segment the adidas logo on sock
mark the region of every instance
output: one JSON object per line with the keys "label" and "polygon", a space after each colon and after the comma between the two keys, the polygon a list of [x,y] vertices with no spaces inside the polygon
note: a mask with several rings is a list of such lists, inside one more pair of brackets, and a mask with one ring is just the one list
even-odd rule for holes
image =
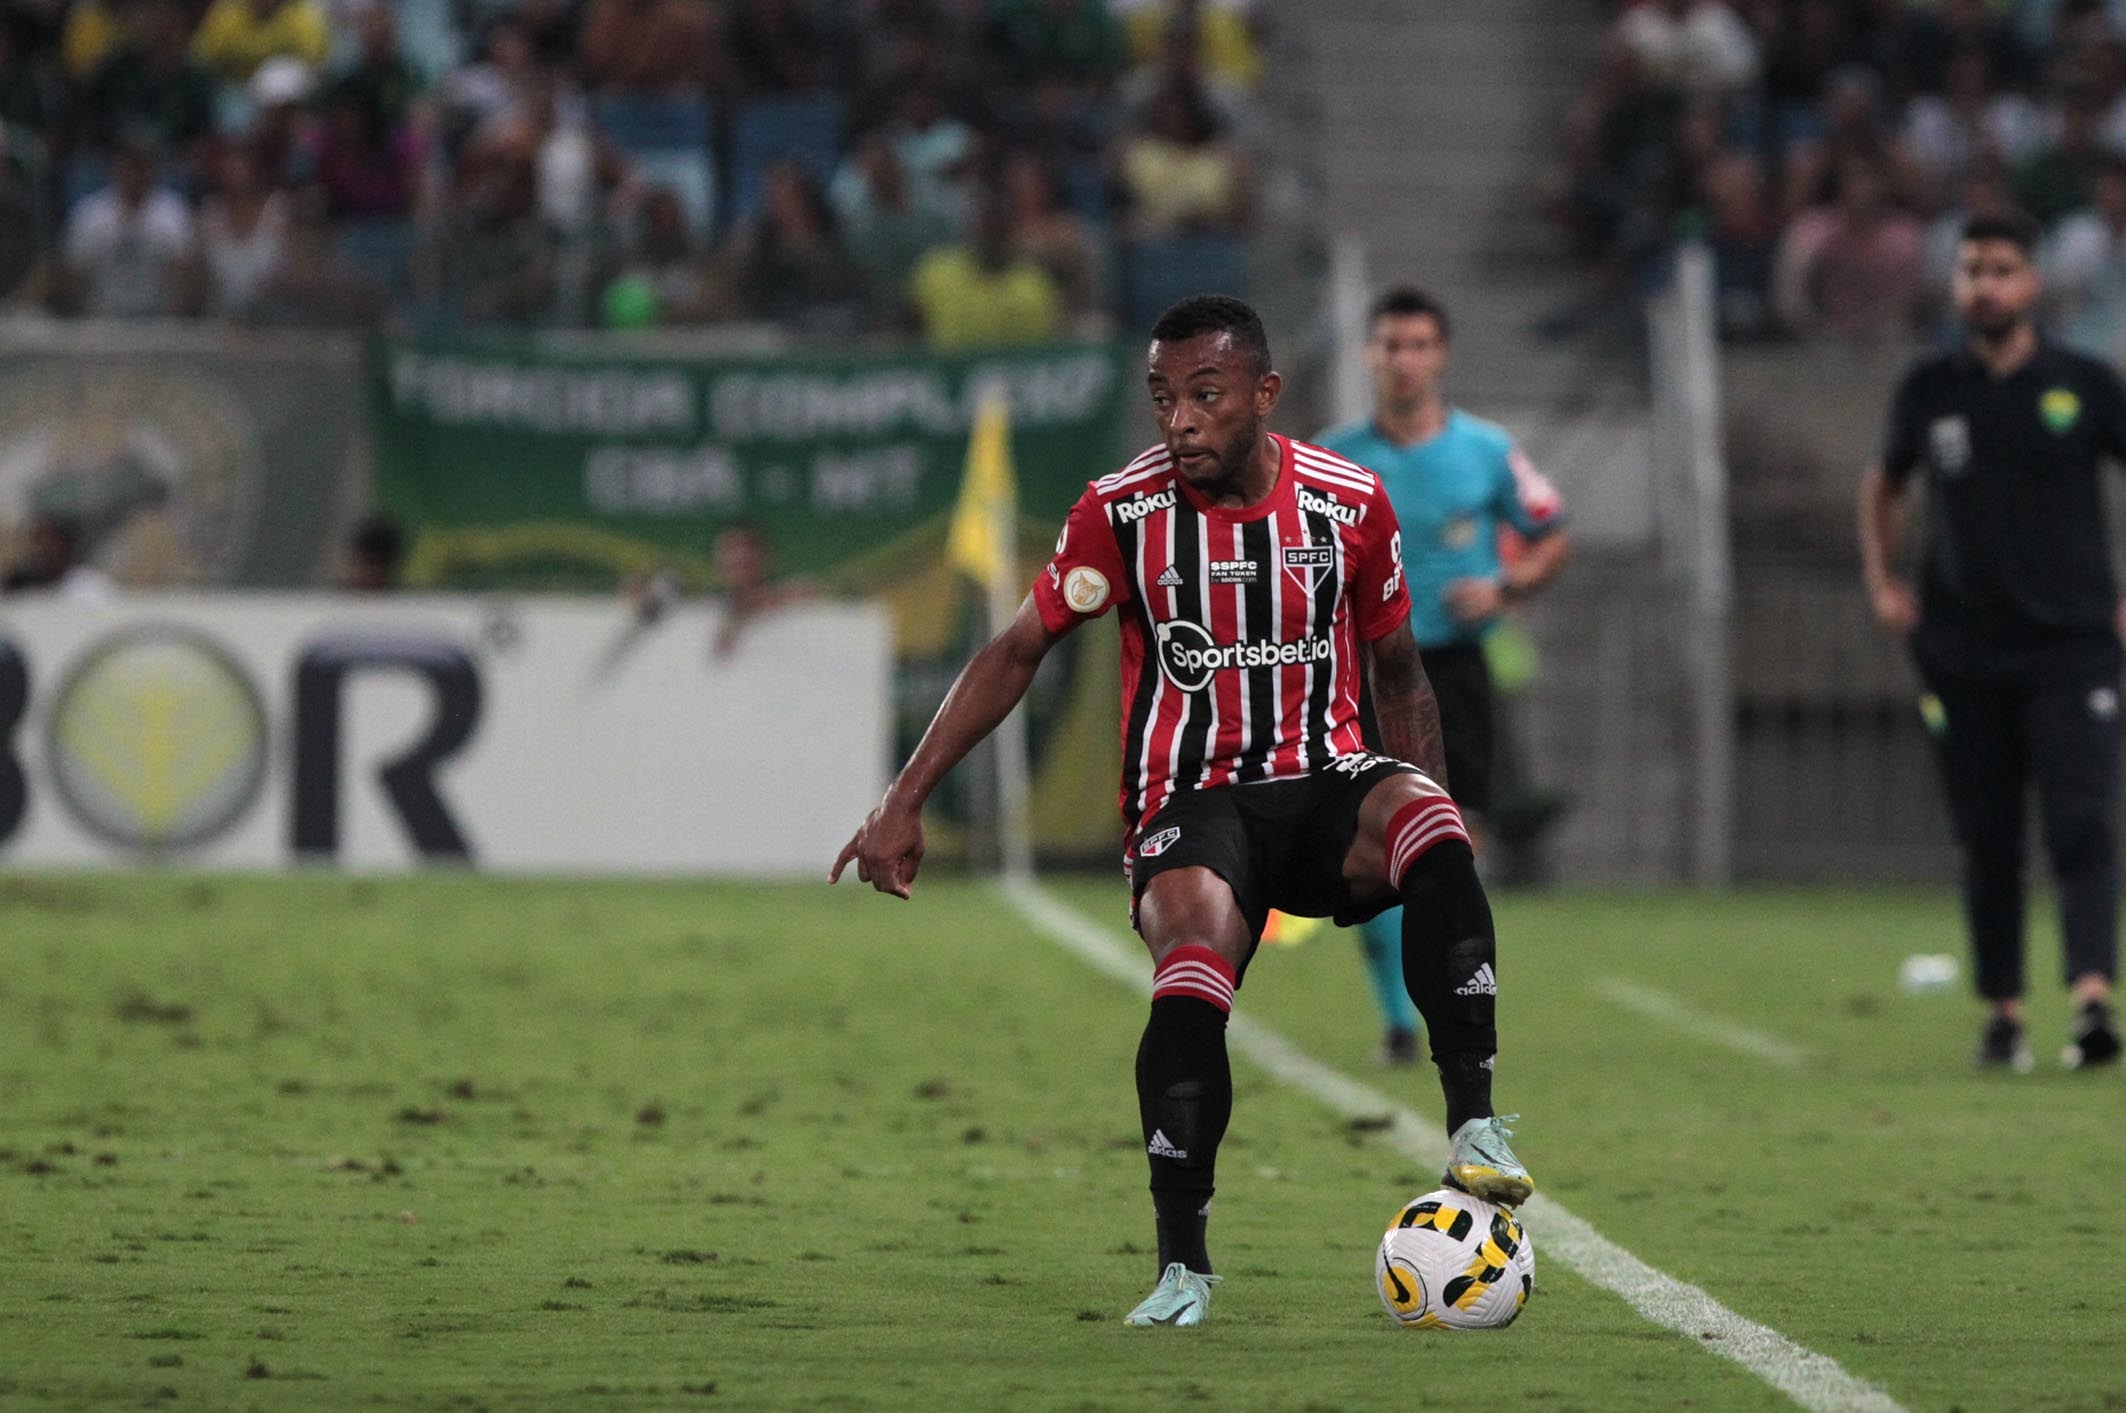
{"label": "adidas logo on sock", "polygon": [[1188,1156],[1186,1151],[1173,1146],[1160,1129],[1156,1129],[1147,1147],[1148,1155],[1177,1160],[1186,1160]]}
{"label": "adidas logo on sock", "polygon": [[1183,581],[1177,566],[1169,565],[1155,581],[1158,586],[1167,587],[1176,587],[1181,585]]}
{"label": "adidas logo on sock", "polygon": [[1455,990],[1455,994],[1463,996],[1472,996],[1481,994],[1496,995],[1497,989],[1494,972],[1490,963],[1484,963],[1469,982]]}

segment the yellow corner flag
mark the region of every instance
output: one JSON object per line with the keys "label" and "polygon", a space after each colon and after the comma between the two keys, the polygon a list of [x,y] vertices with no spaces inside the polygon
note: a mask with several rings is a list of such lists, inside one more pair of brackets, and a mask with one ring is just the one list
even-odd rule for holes
{"label": "yellow corner flag", "polygon": [[970,437],[964,478],[950,525],[947,550],[948,562],[992,590],[1005,586],[1017,587],[1013,551],[1017,525],[1015,477],[1011,459],[1008,399],[1001,385],[993,384],[981,393]]}

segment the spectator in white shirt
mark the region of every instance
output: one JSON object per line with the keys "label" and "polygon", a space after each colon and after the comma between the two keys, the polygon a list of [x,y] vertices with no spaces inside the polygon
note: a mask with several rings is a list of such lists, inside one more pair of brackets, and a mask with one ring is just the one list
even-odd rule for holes
{"label": "spectator in white shirt", "polygon": [[2106,357],[2116,358],[2126,350],[2126,155],[2112,153],[2105,158],[2094,181],[2091,205],[2063,219],[2045,248],[2046,291],[2057,324],[2069,341]]}
{"label": "spectator in white shirt", "polygon": [[1626,10],[1615,23],[1613,35],[1639,55],[1649,74],[1659,83],[1672,84],[1694,94],[1712,96],[1738,92],[1754,83],[1760,71],[1760,54],[1755,36],[1734,9],[1721,0],[1650,0]]}
{"label": "spectator in white shirt", "polygon": [[1994,90],[1991,61],[1984,46],[1972,43],[1955,51],[1946,63],[1944,90],[1940,95],[1922,95],[1910,103],[1902,133],[1904,152],[1931,183],[1931,199],[1945,206],[1957,203],[1978,159],[1989,151],[2013,166],[2019,165],[2045,140],[2045,118],[2037,106],[2018,93]]}
{"label": "spectator in white shirt", "polygon": [[208,281],[209,308],[224,317],[247,316],[261,287],[280,266],[288,217],[286,196],[265,187],[255,153],[242,145],[229,147],[220,162],[218,190],[204,202],[199,221],[201,251]]}
{"label": "spectator in white shirt", "polygon": [[115,160],[109,185],[81,201],[68,220],[63,251],[67,275],[85,313],[103,317],[147,317],[179,313],[189,304],[194,284],[195,223],[182,200],[157,182],[157,164],[152,150],[135,143],[122,148]]}

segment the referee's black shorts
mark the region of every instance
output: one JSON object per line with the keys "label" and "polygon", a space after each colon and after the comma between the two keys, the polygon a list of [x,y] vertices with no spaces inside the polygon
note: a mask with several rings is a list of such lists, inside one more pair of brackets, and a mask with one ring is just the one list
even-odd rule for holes
{"label": "referee's black shorts", "polygon": [[[1421,649],[1421,659],[1438,704],[1450,795],[1465,812],[1482,816],[1492,805],[1495,744],[1493,681],[1482,644],[1470,642]],[[1369,749],[1383,749],[1369,683],[1361,696],[1362,726]]]}

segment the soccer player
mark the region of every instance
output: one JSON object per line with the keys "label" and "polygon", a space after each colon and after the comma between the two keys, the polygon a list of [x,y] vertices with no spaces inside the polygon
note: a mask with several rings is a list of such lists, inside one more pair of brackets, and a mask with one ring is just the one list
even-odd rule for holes
{"label": "soccer player", "polygon": [[[1015,617],[963,670],[907,765],[836,861],[879,890],[907,899],[924,851],[921,806],[940,781],[1021,700],[1046,652],[1081,624],[1113,609],[1121,611],[1123,768],[1120,793],[1135,925],[1155,961],[1150,1014],[1135,1061],[1141,1126],[1149,1162],[1160,1271],[1156,1289],[1126,1317],[1131,1324],[1196,1325],[1205,1317],[1214,1280],[1205,1237],[1216,1155],[1233,1103],[1225,1039],[1227,1016],[1270,909],[1357,922],[1396,902],[1405,903],[1404,971],[1431,1038],[1452,1139],[1446,1179],[1486,1199],[1512,1205],[1533,1189],[1491,1105],[1495,1002],[1493,922],[1459,810],[1435,781],[1442,768],[1438,715],[1411,631],[1395,515],[1375,475],[1333,454],[1266,430],[1281,389],[1260,319],[1244,302],[1200,295],[1172,306],[1153,327],[1146,389],[1162,441],[1085,490],[1067,517],[1054,554]],[[1358,718],[1359,675],[1369,669],[1387,756],[1365,750]]]}
{"label": "soccer player", "polygon": [[[2122,609],[2111,563],[2099,474],[2103,461],[2126,458],[2126,391],[2106,364],[2045,341],[2033,322],[2042,284],[2034,259],[2040,232],[2030,216],[2015,212],[1974,217],[1961,229],[1951,291],[1965,336],[1960,348],[1918,360],[1895,391],[1881,463],[1865,473],[1858,502],[1865,587],[1882,628],[1908,642],[1928,695],[1921,705],[1933,733],[1963,867],[1963,898],[1977,990],[1989,1013],[1975,1058],[1982,1068],[2030,1069],[2023,1029],[2026,793],[2035,786],[2059,902],[2066,977],[2077,1013],[2063,1058],[2070,1069],[2114,1063],[2121,1045],[2110,1003],[2118,956],[2117,795]],[[1902,578],[1898,529],[1904,495],[1922,473],[1926,489],[1919,590]]]}
{"label": "soccer player", "polygon": [[[1438,702],[1448,787],[1480,848],[1482,820],[1492,803],[1495,695],[1483,644],[1505,605],[1526,600],[1550,584],[1571,551],[1558,495],[1503,428],[1448,404],[1441,388],[1450,360],[1450,322],[1443,304],[1421,290],[1397,286],[1378,296],[1370,311],[1366,359],[1375,390],[1373,414],[1322,434],[1320,444],[1378,474],[1405,535],[1404,569],[1411,603],[1412,631]],[[1391,908],[1361,926],[1362,955],[1386,1026],[1381,1058],[1392,1065],[1416,1060],[1418,1018],[1402,978],[1401,913]],[[1517,530],[1526,548],[1509,568],[1500,554],[1500,527]]]}

